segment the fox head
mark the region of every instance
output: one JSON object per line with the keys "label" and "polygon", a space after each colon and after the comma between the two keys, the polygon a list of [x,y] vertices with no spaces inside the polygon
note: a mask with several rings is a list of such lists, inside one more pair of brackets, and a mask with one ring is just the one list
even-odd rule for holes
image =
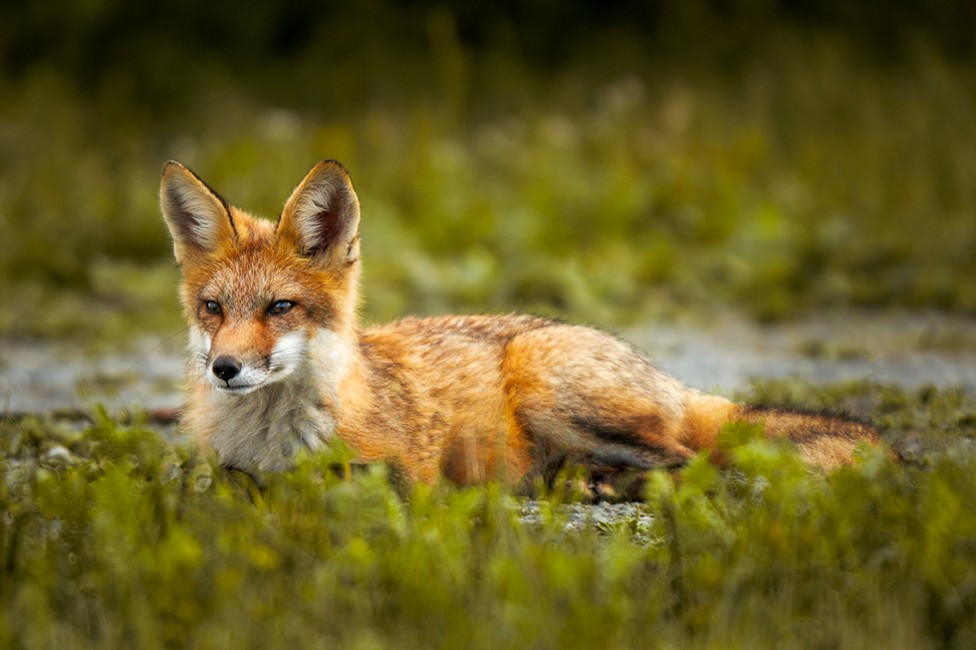
{"label": "fox head", "polygon": [[[181,298],[189,326],[189,343],[192,368],[215,389],[226,394],[246,394],[301,372],[323,371],[330,374],[341,373],[344,345],[354,334],[359,266],[359,202],[346,170],[336,161],[324,161],[315,166],[288,197],[277,223],[254,217],[231,206],[184,165],[171,160],[163,168],[160,195],[162,213],[173,240],[175,256],[183,275]],[[313,368],[312,364],[332,363],[334,368]]]}

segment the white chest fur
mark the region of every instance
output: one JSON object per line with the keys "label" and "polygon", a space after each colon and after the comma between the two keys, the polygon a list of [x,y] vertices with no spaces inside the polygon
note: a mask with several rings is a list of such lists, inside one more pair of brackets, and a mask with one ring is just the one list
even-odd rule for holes
{"label": "white chest fur", "polygon": [[[339,405],[337,391],[338,383],[347,371],[350,353],[348,345],[333,332],[322,328],[309,340],[297,339],[290,344],[291,367],[284,378],[242,395],[227,394],[216,389],[205,390],[190,414],[191,426],[205,432],[207,443],[217,454],[222,464],[244,470],[281,471],[292,466],[295,454],[303,448],[313,451],[320,449],[334,433]],[[193,366],[191,354],[191,373],[206,373],[205,362]]]}
{"label": "white chest fur", "polygon": [[282,471],[293,465],[295,455],[302,447],[313,451],[322,448],[336,428],[334,418],[320,403],[316,382],[298,377],[291,377],[243,396],[227,395],[214,391],[208,394],[210,420],[208,428],[211,433],[208,440],[210,446],[217,454],[222,464],[244,470]]}

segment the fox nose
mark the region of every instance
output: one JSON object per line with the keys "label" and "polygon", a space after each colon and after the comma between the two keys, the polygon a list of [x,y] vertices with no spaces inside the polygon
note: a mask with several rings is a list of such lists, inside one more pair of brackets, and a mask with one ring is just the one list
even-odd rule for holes
{"label": "fox nose", "polygon": [[213,363],[212,368],[213,374],[221,380],[228,382],[240,373],[242,366],[241,362],[237,359],[230,356],[224,355],[216,358]]}

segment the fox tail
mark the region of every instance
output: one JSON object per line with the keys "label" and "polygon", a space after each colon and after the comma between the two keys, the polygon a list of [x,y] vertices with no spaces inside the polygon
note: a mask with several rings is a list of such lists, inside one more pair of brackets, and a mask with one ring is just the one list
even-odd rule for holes
{"label": "fox tail", "polygon": [[753,406],[743,406],[738,416],[741,421],[764,424],[766,437],[770,439],[786,438],[794,444],[801,460],[811,466],[829,470],[852,462],[857,447],[862,444],[874,445],[880,442],[878,431],[868,423],[849,418],[820,413],[800,412]]}

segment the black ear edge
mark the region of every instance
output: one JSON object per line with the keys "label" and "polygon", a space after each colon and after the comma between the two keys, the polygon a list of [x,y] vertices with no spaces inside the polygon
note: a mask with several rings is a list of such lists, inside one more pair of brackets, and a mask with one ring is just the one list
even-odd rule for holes
{"label": "black ear edge", "polygon": [[316,165],[317,166],[321,165],[325,166],[326,165],[335,167],[342,171],[346,176],[352,178],[346,166],[338,160],[329,158],[330,159],[324,159],[319,161]]}

